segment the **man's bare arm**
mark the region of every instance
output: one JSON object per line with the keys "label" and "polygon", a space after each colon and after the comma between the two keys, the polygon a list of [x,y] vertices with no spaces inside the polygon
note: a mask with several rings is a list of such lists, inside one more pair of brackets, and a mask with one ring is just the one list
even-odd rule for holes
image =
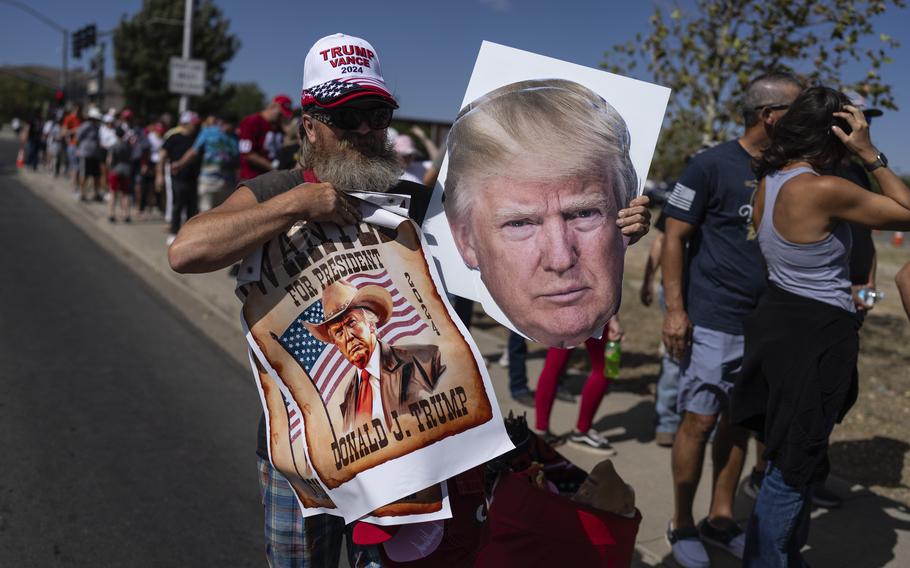
{"label": "man's bare arm", "polygon": [[178,161],[172,162],[171,167],[172,172],[176,173],[190,162],[196,159],[198,153],[195,148],[190,148]]}
{"label": "man's bare arm", "polygon": [[360,215],[355,202],[326,183],[300,185],[286,192],[260,203],[249,188],[241,186],[220,206],[192,218],[183,226],[168,251],[168,260],[172,269],[181,273],[196,273],[209,272],[229,266],[249,255],[264,243],[300,220],[336,223],[346,225],[358,222]]}
{"label": "man's bare arm", "polygon": [[653,240],[647,258],[640,291],[640,298],[643,305],[650,306],[653,301],[654,289],[654,279],[660,266],[663,247],[664,234],[658,231]]}
{"label": "man's bare arm", "polygon": [[686,244],[696,229],[695,225],[669,217],[666,220],[666,228],[661,259],[662,277],[667,311],[663,328],[663,339],[669,353],[674,359],[679,359],[684,355],[691,339],[691,324],[684,307],[683,290],[683,279],[685,251]]}
{"label": "man's bare arm", "polygon": [[158,191],[162,190],[164,187],[164,165],[169,158],[165,149],[161,148],[158,153],[160,158],[155,166],[155,186]]}
{"label": "man's bare arm", "polygon": [[256,153],[252,152],[245,154],[246,160],[256,168],[256,169],[267,172],[272,170],[272,163],[266,158]]}

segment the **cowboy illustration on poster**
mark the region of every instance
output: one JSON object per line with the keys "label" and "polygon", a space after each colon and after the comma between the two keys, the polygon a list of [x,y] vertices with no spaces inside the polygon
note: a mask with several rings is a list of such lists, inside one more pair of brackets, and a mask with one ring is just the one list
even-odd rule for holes
{"label": "cowboy illustration on poster", "polygon": [[[382,419],[388,431],[393,427],[392,410],[399,414],[408,413],[408,407],[431,395],[445,367],[441,362],[439,350],[435,345],[412,345],[396,346],[391,344],[390,328],[384,328],[393,317],[393,299],[388,289],[376,284],[365,284],[359,288],[347,280],[340,280],[325,288],[322,297],[322,310],[325,314],[323,322],[302,322],[312,337],[325,344],[334,345],[342,356],[354,367],[341,381],[346,385],[340,408],[344,421],[344,432],[352,431],[357,423],[368,423],[375,419]],[[406,307],[397,315],[395,324],[419,318],[411,305],[402,302]],[[421,332],[427,325],[421,321],[416,329],[393,334],[396,339]],[[359,275],[355,282],[370,281],[370,275]],[[378,328],[383,329],[386,340],[379,339]],[[378,277],[387,279],[388,275],[383,271]]]}

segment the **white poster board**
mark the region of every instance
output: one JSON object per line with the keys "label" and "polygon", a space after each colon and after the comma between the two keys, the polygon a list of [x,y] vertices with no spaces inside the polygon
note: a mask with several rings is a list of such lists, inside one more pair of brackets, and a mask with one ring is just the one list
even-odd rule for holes
{"label": "white poster board", "polygon": [[[484,41],[482,45],[458,116],[449,135],[449,145],[423,228],[448,292],[480,302],[491,317],[525,336],[551,346],[569,347],[599,334],[619,303],[625,242],[615,225],[615,211],[628,205],[628,197],[641,192],[655,148],[670,92],[668,88]],[[575,207],[598,192],[589,187],[590,177],[614,176],[599,157],[615,151],[625,170],[627,183],[601,183],[607,206],[581,211],[557,210],[570,196],[556,186],[578,184],[572,192]],[[608,151],[591,153],[596,172],[559,173],[578,155],[606,137],[600,130],[613,128],[617,140],[604,142]],[[474,157],[457,160],[460,214],[447,216],[442,198],[445,187],[452,208],[454,191],[453,158],[463,149]],[[581,217],[590,229],[592,212],[602,218],[596,243],[571,227]],[[462,254],[457,245],[452,226],[465,228]],[[612,189],[621,185],[626,189],[621,199]],[[572,100],[552,101],[547,93]],[[579,108],[562,113],[566,105]],[[537,241],[538,246],[529,246],[529,238]]]}

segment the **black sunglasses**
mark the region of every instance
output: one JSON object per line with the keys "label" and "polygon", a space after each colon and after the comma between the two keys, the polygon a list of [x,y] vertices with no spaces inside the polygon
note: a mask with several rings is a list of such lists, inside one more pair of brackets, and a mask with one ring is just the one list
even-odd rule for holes
{"label": "black sunglasses", "polygon": [[377,107],[366,109],[362,109],[350,107],[341,107],[336,109],[321,109],[310,113],[313,118],[329,126],[333,126],[342,130],[357,130],[365,121],[371,130],[380,130],[388,128],[392,120],[393,109],[386,107]]}
{"label": "black sunglasses", "polygon": [[760,105],[753,108],[757,111],[766,108],[773,111],[778,110],[786,110],[792,105],[788,104],[768,104],[766,105]]}

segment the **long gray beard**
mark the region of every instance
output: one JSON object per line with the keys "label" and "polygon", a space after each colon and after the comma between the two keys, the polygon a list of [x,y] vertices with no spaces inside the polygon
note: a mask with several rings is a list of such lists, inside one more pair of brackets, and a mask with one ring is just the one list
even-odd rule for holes
{"label": "long gray beard", "polygon": [[343,191],[386,191],[397,184],[403,170],[397,160],[390,142],[384,141],[382,148],[376,148],[376,155],[368,156],[362,153],[346,141],[342,141],[337,149],[329,150],[318,140],[314,145],[302,139],[301,150],[301,162],[305,167],[313,170],[320,181],[331,183],[336,188]]}

